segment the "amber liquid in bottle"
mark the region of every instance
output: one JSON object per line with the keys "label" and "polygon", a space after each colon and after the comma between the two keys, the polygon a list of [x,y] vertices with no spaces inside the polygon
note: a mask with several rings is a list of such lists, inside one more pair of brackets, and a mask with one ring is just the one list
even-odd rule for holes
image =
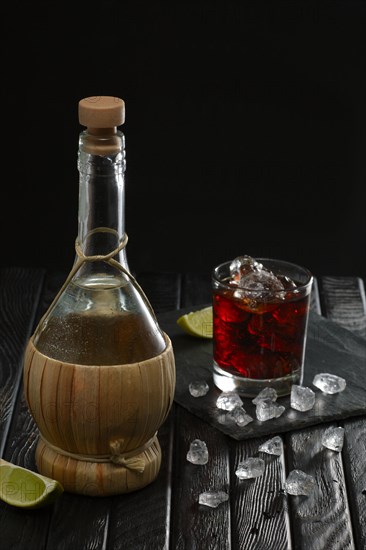
{"label": "amber liquid in bottle", "polygon": [[[150,317],[144,317],[128,303],[128,298],[133,292],[130,283],[122,277],[117,276],[113,278],[83,279],[69,285],[64,294],[62,302],[48,322],[35,344],[40,352],[55,359],[65,362],[89,365],[109,365],[139,362],[157,355],[163,351],[165,344],[159,329]],[[69,309],[75,302],[81,307],[80,311],[75,311],[74,307]],[[90,309],[84,309],[83,304],[97,304]]]}

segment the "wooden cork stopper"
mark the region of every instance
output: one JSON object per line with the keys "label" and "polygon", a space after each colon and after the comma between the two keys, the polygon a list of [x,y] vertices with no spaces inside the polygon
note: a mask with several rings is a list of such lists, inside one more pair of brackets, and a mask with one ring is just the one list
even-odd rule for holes
{"label": "wooden cork stopper", "polygon": [[92,96],[80,100],[78,106],[78,114],[80,124],[87,127],[84,133],[82,149],[86,153],[105,156],[119,153],[123,147],[123,143],[120,134],[118,136],[117,127],[123,124],[125,120],[125,104],[123,100],[117,97],[107,96]]}
{"label": "wooden cork stopper", "polygon": [[88,128],[97,129],[115,128],[123,124],[125,120],[125,104],[123,100],[117,97],[107,96],[94,96],[90,97],[84,98],[79,101],[78,115],[80,124]]}

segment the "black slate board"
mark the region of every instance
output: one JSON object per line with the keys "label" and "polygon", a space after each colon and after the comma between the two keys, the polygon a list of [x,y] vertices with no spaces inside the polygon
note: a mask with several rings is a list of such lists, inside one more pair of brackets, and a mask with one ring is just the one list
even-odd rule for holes
{"label": "black slate board", "polygon": [[[310,312],[303,385],[311,387],[315,391],[316,399],[314,409],[302,413],[291,408],[289,396],[278,398],[278,403],[285,406],[286,410],[279,418],[261,422],[256,419],[254,406],[249,398],[242,397],[244,408],[255,420],[244,427],[220,424],[217,419],[220,412],[216,406],[216,400],[221,391],[214,386],[212,375],[212,341],[193,337],[185,334],[176,322],[180,315],[206,307],[208,303],[192,308],[187,308],[159,314],[158,319],[161,327],[171,338],[175,355],[177,377],[175,395],[175,401],[196,415],[221,431],[237,440],[241,440],[253,437],[268,436],[325,422],[366,414],[366,340],[344,328],[312,311]],[[333,395],[324,394],[311,384],[316,373],[334,373],[346,379],[347,385],[343,392]],[[188,387],[191,381],[204,380],[209,384],[210,389],[206,396],[196,398],[190,395]]]}

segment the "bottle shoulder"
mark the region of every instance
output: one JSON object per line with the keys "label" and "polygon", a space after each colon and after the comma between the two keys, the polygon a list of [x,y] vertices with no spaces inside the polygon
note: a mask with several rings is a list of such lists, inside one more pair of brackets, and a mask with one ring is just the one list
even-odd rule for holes
{"label": "bottle shoulder", "polygon": [[39,325],[34,337],[34,344],[41,353],[62,361],[83,364],[97,364],[104,365],[133,363],[145,360],[162,353],[166,346],[164,336],[148,303],[139,290],[127,276],[121,274],[120,276],[94,275],[73,280],[65,288],[54,307]]}

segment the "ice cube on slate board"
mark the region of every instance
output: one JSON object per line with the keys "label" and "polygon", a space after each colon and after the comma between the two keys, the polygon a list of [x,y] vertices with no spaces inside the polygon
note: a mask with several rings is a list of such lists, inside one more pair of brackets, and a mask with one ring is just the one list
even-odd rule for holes
{"label": "ice cube on slate board", "polygon": [[274,402],[269,398],[259,400],[256,406],[256,416],[259,421],[267,421],[274,418],[278,418],[285,411],[285,407]]}
{"label": "ice cube on slate board", "polygon": [[209,386],[206,381],[194,381],[189,384],[189,390],[190,394],[194,397],[200,397],[206,395],[209,390]]}
{"label": "ice cube on slate board", "polygon": [[259,401],[265,398],[269,398],[273,401],[277,401],[277,393],[275,389],[271,387],[267,387],[262,390],[259,393],[252,401],[252,403],[256,405]]}
{"label": "ice cube on slate board", "polygon": [[243,427],[253,421],[253,418],[249,415],[248,415],[243,407],[239,406],[237,406],[231,411],[227,411],[226,413],[227,417],[232,417],[235,422],[239,427]]}
{"label": "ice cube on slate board", "polygon": [[333,374],[327,373],[320,373],[314,376],[313,385],[319,389],[324,393],[329,394],[335,394],[343,391],[346,387],[346,380],[343,378]]}
{"label": "ice cube on slate board", "polygon": [[232,411],[235,407],[243,405],[243,402],[237,392],[231,391],[227,392],[222,392],[217,399],[216,404],[218,408],[223,410]]}
{"label": "ice cube on slate board", "polygon": [[315,393],[311,388],[298,385],[294,384],[291,389],[291,395],[290,399],[292,408],[302,412],[308,411],[308,410],[312,409],[315,403]]}

